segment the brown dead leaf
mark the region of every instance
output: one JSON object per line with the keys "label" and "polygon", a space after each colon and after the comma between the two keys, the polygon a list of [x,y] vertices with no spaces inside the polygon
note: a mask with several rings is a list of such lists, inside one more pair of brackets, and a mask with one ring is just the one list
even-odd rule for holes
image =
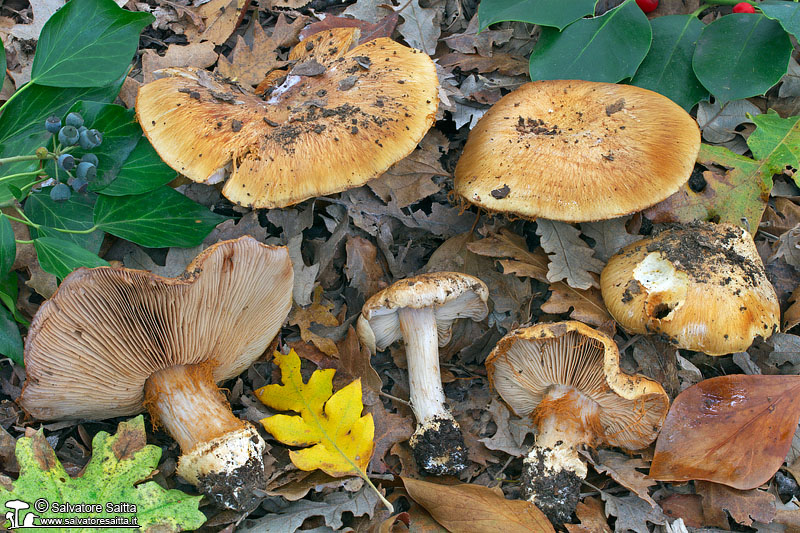
{"label": "brown dead leaf", "polygon": [[170,67],[186,67],[191,66],[201,68],[208,68],[217,61],[218,55],[214,49],[214,44],[209,41],[197,42],[186,45],[173,44],[169,46],[163,56],[158,55],[153,49],[145,49],[142,55],[142,70],[144,83],[150,83],[156,79],[154,71]]}
{"label": "brown dead leaf", "polygon": [[702,503],[706,524],[713,524],[721,526],[723,518],[726,522],[724,511],[728,511],[733,519],[740,524],[748,526],[752,525],[753,521],[768,523],[775,517],[776,511],[775,497],[770,493],[756,489],[743,491],[731,488],[727,486],[705,481],[699,481],[695,483],[696,493],[702,496]]}
{"label": "brown dead leaf", "polygon": [[579,502],[576,507],[575,513],[581,524],[563,524],[569,533],[612,533],[603,511],[603,505],[601,501],[594,497],[586,497],[583,502]]}
{"label": "brown dead leaf", "polygon": [[135,107],[136,98],[141,82],[129,76],[125,78],[125,79],[118,95],[118,96],[125,106],[126,108],[131,109]]}
{"label": "brown dead leaf", "polygon": [[648,491],[649,487],[656,485],[656,481],[639,472],[636,468],[646,468],[650,465],[641,458],[635,458],[601,448],[597,453],[598,457],[597,463],[588,453],[583,455],[594,465],[597,472],[606,474],[623,486],[627,488],[654,507],[659,507],[650,496]]}
{"label": "brown dead leaf", "polygon": [[388,285],[384,279],[385,272],[378,255],[377,247],[371,241],[359,236],[348,236],[345,247],[347,259],[344,269],[350,286],[355,287],[366,299]]}
{"label": "brown dead leaf", "polygon": [[347,478],[335,478],[319,470],[310,472],[298,471],[291,480],[279,486],[267,489],[270,495],[279,495],[289,501],[296,501],[302,499],[312,490],[316,492],[321,492],[325,489],[335,489],[343,487],[350,492],[359,490],[364,483],[357,483],[362,479],[353,477]]}
{"label": "brown dead leaf", "polygon": [[580,237],[580,231],[573,226],[563,222],[544,219],[537,219],[536,233],[540,236],[540,244],[548,256],[549,260],[547,278],[549,282],[565,281],[569,286],[580,289],[588,289],[592,287],[599,287],[599,280],[591,273],[600,273],[604,267],[604,263],[593,256],[595,251],[584,241]]}
{"label": "brown dead leaf", "polygon": [[387,452],[399,443],[407,441],[413,434],[415,427],[412,417],[388,412],[379,399],[366,407],[366,412],[371,413],[375,424],[374,443],[374,450],[369,469],[374,472],[383,473],[390,471],[383,459]]}
{"label": "brown dead leaf", "polygon": [[461,414],[460,416],[456,416],[456,420],[461,428],[469,460],[484,467],[488,466],[489,463],[496,463],[500,461],[484,444],[481,439],[474,435],[470,429],[473,420],[466,414]]}
{"label": "brown dead leaf", "polygon": [[337,16],[329,15],[322,20],[308,25],[300,34],[300,38],[303,40],[312,35],[319,32],[335,28],[346,27],[355,27],[360,29],[359,44],[382,37],[391,37],[392,34],[399,20],[399,15],[396,13],[391,13],[376,23],[372,23],[354,18],[341,17]]}
{"label": "brown dead leaf", "polygon": [[322,296],[323,290],[321,286],[317,286],[313,292],[312,302],[308,307],[304,308],[295,305],[289,317],[289,325],[299,325],[301,333],[301,337],[304,342],[311,342],[324,353],[333,357],[338,357],[339,353],[338,349],[333,340],[323,337],[312,332],[310,328],[312,323],[319,324],[323,326],[335,327],[340,325],[338,319],[330,312],[333,308],[333,303],[328,302],[322,303]]}
{"label": "brown dead leaf", "polygon": [[774,203],[774,207],[770,204],[766,208],[759,227],[763,231],[777,237],[799,224],[800,224],[800,206],[788,198],[778,197],[773,199]]}
{"label": "brown dead leaf", "polygon": [[667,416],[656,444],[656,449],[650,472],[652,479],[667,481],[704,480],[721,483],[743,490],[754,488],[766,482],[782,464],[790,447],[800,413],[800,376],[730,375],[705,380],[681,392],[675,400]]}
{"label": "brown dead leaf", "polygon": [[800,323],[800,285],[799,285],[793,292],[789,299],[790,306],[786,310],[783,315],[782,328],[785,333]]}
{"label": "brown dead leaf", "polygon": [[468,26],[464,32],[460,34],[454,34],[442,39],[452,50],[466,54],[478,53],[481,56],[487,57],[491,56],[495,45],[503,44],[509,41],[513,33],[513,29],[491,30],[487,29],[479,32],[479,18],[476,12],[470,21]]}
{"label": "brown dead leaf", "polygon": [[503,268],[503,272],[507,274],[514,274],[520,277],[530,277],[545,283],[550,283],[547,279],[547,269],[548,259],[543,250],[539,248],[534,252],[529,251],[523,237],[516,234],[506,228],[502,228],[498,233],[492,233],[480,240],[467,243],[467,250],[479,255],[498,258],[510,258],[499,262]]}
{"label": "brown dead leaf", "polygon": [[673,520],[680,518],[684,520],[685,525],[689,527],[701,527],[707,524],[704,515],[702,505],[702,496],[695,494],[682,494],[674,493],[658,501],[658,503],[666,516]]}
{"label": "brown dead leaf", "polygon": [[349,327],[346,335],[337,345],[340,363],[340,368],[348,373],[354,378],[360,378],[363,387],[370,389],[376,394],[380,392],[382,387],[381,379],[370,363],[370,355],[369,350],[361,346],[357,336],[353,327]]}
{"label": "brown dead leaf", "polygon": [[31,22],[27,24],[17,24],[11,27],[7,30],[3,29],[3,33],[7,33],[17,39],[25,41],[37,41],[44,25],[54,13],[66,3],[66,0],[32,0],[30,3],[33,15]]}
{"label": "brown dead leaf", "polygon": [[299,9],[310,3],[311,0],[266,0],[264,3],[264,7],[269,10],[273,10],[277,8],[282,9]]}
{"label": "brown dead leaf", "polygon": [[596,326],[604,326],[613,320],[605,307],[600,290],[594,287],[584,290],[574,288],[563,282],[557,282],[550,285],[551,294],[547,301],[541,305],[541,310],[546,313],[555,314],[570,313],[570,318]]}
{"label": "brown dead leaf", "polygon": [[502,53],[495,53],[490,57],[486,57],[476,54],[464,54],[457,52],[454,52],[443,55],[437,63],[443,67],[458,68],[463,72],[475,70],[481,73],[488,73],[496,71],[503,75],[514,76],[522,75],[527,73],[529,69],[529,62],[524,58]]}
{"label": "brown dead leaf", "polygon": [[510,533],[519,532],[554,533],[554,529],[541,511],[531,502],[519,500],[508,500],[494,491],[484,486],[467,484],[441,485],[402,476],[402,480],[406,489],[411,497],[431,514],[437,522],[449,530],[464,533]]}
{"label": "brown dead leaf", "polygon": [[279,45],[272,38],[267,36],[260,24],[254,24],[253,29],[253,44],[249,47],[242,36],[237,36],[237,43],[231,53],[230,60],[224,57],[220,57],[216,70],[225,77],[245,85],[253,86],[259,84],[271,70],[285,66],[287,62],[278,60],[275,50]]}
{"label": "brown dead leaf", "polygon": [[195,42],[209,41],[216,45],[224,43],[232,34],[241,23],[245,13],[248,9],[252,0],[212,0],[194,9],[196,14],[204,20],[204,27],[190,25],[186,27],[185,35],[190,43]]}
{"label": "brown dead leaf", "polygon": [[494,397],[488,409],[497,427],[496,431],[492,437],[479,439],[489,450],[498,450],[515,457],[521,457],[527,454],[529,450],[523,443],[527,435],[536,432],[531,420],[527,418],[521,419],[513,415],[505,404]]}
{"label": "brown dead leaf", "polygon": [[780,236],[774,246],[775,252],[769,261],[778,258],[782,258],[790,265],[797,269],[800,269],[800,223]]}

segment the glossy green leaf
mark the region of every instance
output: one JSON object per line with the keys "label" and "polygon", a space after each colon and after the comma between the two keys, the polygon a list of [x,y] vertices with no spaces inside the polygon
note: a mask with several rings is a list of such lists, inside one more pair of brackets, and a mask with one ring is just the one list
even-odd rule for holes
{"label": "glossy green leaf", "polygon": [[31,72],[31,81],[38,84],[59,87],[99,87],[109,84],[125,73],[137,48],[139,32],[154,20],[152,14],[126,11],[117,6],[113,0],[72,0],[53,15],[44,26],[39,38]]}
{"label": "glossy green leaf", "polygon": [[0,214],[0,276],[5,276],[10,271],[15,259],[16,253],[16,245],[14,232],[9,219],[4,214]]}
{"label": "glossy green leaf", "polygon": [[170,182],[177,176],[176,172],[163,162],[147,139],[143,135],[134,149],[127,158],[115,179],[104,187],[97,189],[100,194],[112,196],[136,195],[146,193],[156,189]]}
{"label": "glossy green leaf", "polygon": [[708,92],[700,83],[691,67],[696,42],[705,25],[694,15],[671,15],[651,19],[652,35],[652,43],[648,53],[632,80],[631,84],[658,92],[666,96],[688,111],[698,102],[708,97]]}
{"label": "glossy green leaf", "polygon": [[506,21],[518,21],[558,28],[560,30],[582,17],[593,14],[597,0],[571,0],[567,2],[563,0],[481,0],[478,10],[480,31],[495,23]]}
{"label": "glossy green leaf", "polygon": [[6,57],[6,53],[1,41],[0,44],[0,89],[1,91],[4,84],[5,78],[6,64],[7,66]]}
{"label": "glossy green leaf", "polygon": [[560,32],[552,28],[543,28],[538,42],[531,55],[530,62],[530,75],[532,80],[567,79],[576,79],[614,83],[632,77],[647,54],[651,40],[651,32],[649,20],[633,0],[628,1],[599,17],[578,20]]}
{"label": "glossy green leaf", "polygon": [[[24,154],[32,154],[38,147],[46,145],[52,148],[52,135],[45,130],[44,123],[47,117],[54,114],[63,118],[71,106],[79,100],[112,101],[118,93],[123,79],[121,78],[114,84],[99,88],[70,88],[66,89],[34,85],[22,92],[0,115],[0,157],[9,157]],[[21,187],[32,180],[28,176],[10,180],[0,184],[0,205],[6,205],[14,198],[6,185]],[[20,162],[0,166],[0,177],[35,169],[39,162]]]}
{"label": "glossy green leaf", "polygon": [[11,271],[4,278],[0,278],[0,300],[12,314],[16,322],[29,326],[30,322],[20,313],[16,306],[18,295],[18,277],[16,271]]}
{"label": "glossy green leaf", "polygon": [[98,227],[116,236],[146,247],[190,247],[199,245],[212,229],[227,218],[212,212],[208,208],[196,203],[169,187],[162,187],[146,194],[133,196],[100,196],[95,206],[94,221]]}
{"label": "glossy green leaf", "polygon": [[778,82],[787,71],[792,49],[791,41],[779,23],[759,14],[734,14],[721,17],[704,28],[698,40],[692,63],[695,74],[701,82],[721,103],[763,94]]}
{"label": "glossy green leaf", "polygon": [[19,365],[23,365],[23,343],[18,325],[14,320],[9,310],[0,305],[0,355],[11,359]]}
{"label": "glossy green leaf", "polygon": [[43,226],[39,231],[31,227],[31,238],[44,237],[54,237],[71,242],[86,249],[95,254],[99,252],[104,236],[103,230],[97,230],[89,234],[77,234],[60,232],[52,228],[57,228],[73,230],[88,230],[94,226],[93,217],[93,210],[97,195],[90,194],[73,193],[69,200],[56,202],[50,198],[50,187],[38,192],[32,193],[25,203],[24,210],[26,215],[34,222]]}
{"label": "glossy green leaf", "polygon": [[758,7],[767,17],[778,21],[785,30],[795,36],[795,38],[800,38],[800,3],[783,0],[766,0],[759,3]]}
{"label": "glossy green leaf", "polygon": [[62,279],[74,270],[80,267],[89,267],[108,266],[107,262],[93,253],[69,241],[54,237],[41,237],[34,240],[34,246],[36,250],[39,263],[42,269]]}
{"label": "glossy green leaf", "polygon": [[[769,109],[767,113],[751,117],[757,127],[747,139],[747,143],[755,158],[764,161],[769,171],[773,174],[781,173],[788,166],[795,168],[800,168],[800,116],[781,118],[773,109]],[[796,172],[794,178],[796,183],[800,186],[800,177]]]}

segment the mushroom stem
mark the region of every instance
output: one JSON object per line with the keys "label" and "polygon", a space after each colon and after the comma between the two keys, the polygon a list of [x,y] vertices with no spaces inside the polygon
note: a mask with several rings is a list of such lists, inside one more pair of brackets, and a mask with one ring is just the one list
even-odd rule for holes
{"label": "mushroom stem", "polygon": [[233,415],[228,404],[214,382],[211,369],[203,366],[195,365],[178,365],[155,372],[147,380],[145,386],[145,403],[156,424],[162,425],[165,429],[179,444],[184,453],[191,451],[199,444],[244,427],[244,423]]}
{"label": "mushroom stem", "polygon": [[398,316],[406,347],[410,393],[410,402],[418,423],[422,424],[429,419],[439,416],[451,417],[445,406],[445,397],[441,381],[438,346],[438,332],[433,308],[414,309],[410,308],[403,308],[398,311]]}
{"label": "mushroom stem", "polygon": [[455,474],[466,468],[466,450],[460,428],[451,413],[447,410],[441,380],[438,346],[438,331],[433,307],[419,309],[405,308],[398,309],[398,318],[405,342],[410,385],[410,402],[418,424],[415,432],[409,442],[416,461],[423,471],[436,475]]}

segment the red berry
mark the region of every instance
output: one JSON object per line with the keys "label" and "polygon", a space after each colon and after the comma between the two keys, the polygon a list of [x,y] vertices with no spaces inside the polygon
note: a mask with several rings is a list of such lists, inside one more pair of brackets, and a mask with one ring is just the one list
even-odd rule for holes
{"label": "red berry", "polygon": [[740,2],[733,7],[733,13],[755,13],[755,9],[754,6],[746,2]]}
{"label": "red berry", "polygon": [[649,13],[655,10],[658,6],[658,0],[636,0],[637,5],[639,6],[644,13]]}

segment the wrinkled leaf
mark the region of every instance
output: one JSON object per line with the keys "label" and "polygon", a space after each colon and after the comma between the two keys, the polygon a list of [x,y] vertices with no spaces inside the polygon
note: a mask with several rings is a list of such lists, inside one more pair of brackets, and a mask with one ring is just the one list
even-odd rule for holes
{"label": "wrinkled leaf", "polygon": [[698,40],[692,63],[695,74],[700,81],[721,103],[762,94],[777,83],[787,71],[792,49],[791,41],[778,22],[771,20],[760,14],[746,14],[740,13],[721,17],[704,28]]}
{"label": "wrinkled leaf", "polygon": [[574,288],[563,282],[557,282],[550,285],[551,296],[540,307],[543,312],[552,314],[569,313],[570,318],[596,326],[601,326],[610,322],[612,318],[604,304],[600,290],[594,287],[584,290]]}
{"label": "wrinkled leaf", "polygon": [[[20,468],[20,475],[10,492],[0,485],[0,501],[19,499],[32,505],[39,497],[51,502],[89,503],[110,502],[126,502],[136,506],[136,513],[124,512],[99,513],[77,513],[69,516],[92,517],[135,517],[142,530],[177,531],[198,529],[207,519],[198,509],[201,496],[190,496],[178,490],[166,490],[153,481],[141,482],[149,477],[157,467],[162,452],[158,446],[147,445],[143,417],[139,416],[129,421],[120,423],[116,435],[112,436],[101,430],[92,440],[92,456],[80,477],[70,478],[40,429],[33,437],[24,437],[17,440],[16,455]],[[61,513],[36,511],[39,518],[64,517]]]}
{"label": "wrinkled leaf", "polygon": [[314,333],[310,328],[314,324],[331,327],[339,326],[339,320],[330,312],[333,308],[333,303],[322,301],[323,291],[322,287],[318,286],[313,293],[313,299],[311,304],[305,308],[297,306],[294,307],[289,318],[289,324],[299,326],[302,340],[305,342],[311,342],[326,355],[334,357],[338,357],[339,353],[335,343],[332,339]]}
{"label": "wrinkled leaf", "polygon": [[604,266],[603,262],[593,257],[594,252],[585,241],[579,239],[580,232],[572,226],[562,222],[538,219],[536,232],[541,238],[541,246],[549,256],[550,262],[548,266],[547,279],[551,282],[565,280],[567,284],[574,288],[585,289],[598,285],[597,281],[589,272],[600,273]]}
{"label": "wrinkled leaf", "polygon": [[[658,507],[656,503],[650,496],[648,490],[657,482],[637,470],[650,466],[641,458],[632,458],[622,454],[600,448],[598,452],[598,461],[591,461],[598,473],[605,473],[620,484],[633,492],[640,498],[648,503],[654,508]],[[585,455],[591,460],[591,454]]]}
{"label": "wrinkled leaf", "polygon": [[492,24],[505,21],[518,21],[552,27],[562,30],[571,23],[585,16],[593,14],[597,0],[572,0],[568,2],[561,0],[483,0],[479,3],[478,10],[481,31],[485,29]]}
{"label": "wrinkled leaf", "polygon": [[572,524],[563,524],[569,533],[611,533],[611,532],[604,514],[602,502],[595,497],[586,497],[583,502],[579,502],[576,507],[575,514],[580,521],[580,525]]}
{"label": "wrinkled leaf", "polygon": [[800,414],[800,376],[730,375],[708,379],[683,391],[674,401],[657,440],[655,455],[651,466],[650,477],[663,481],[705,480],[723,484],[742,490],[758,487],[769,479],[781,465],[789,449]]}
{"label": "wrinkled leaf", "polygon": [[713,103],[705,102],[700,102],[697,111],[697,120],[702,132],[703,139],[711,143],[720,144],[733,140],[738,134],[736,128],[743,124],[752,124],[752,117],[748,117],[748,114],[755,116],[762,112],[748,100],[729,101],[722,107],[718,100]]}
{"label": "wrinkled leaf", "polygon": [[409,0],[408,4],[404,3],[395,8],[403,19],[403,23],[398,26],[398,30],[408,44],[425,52],[430,55],[434,55],[441,32],[441,27],[437,20],[438,10],[434,7],[424,8],[420,6],[419,0]]}
{"label": "wrinkled leaf", "polygon": [[[752,121],[756,124],[756,128],[748,138],[747,143],[756,159],[764,161],[767,166],[767,171],[773,174],[781,173],[787,165],[800,170],[800,116],[781,118],[773,109],[769,109],[767,113],[752,117]],[[794,179],[800,186],[800,175],[795,172]]]}
{"label": "wrinkled leaf", "polygon": [[790,305],[783,314],[782,321],[782,328],[784,331],[788,331],[800,323],[800,286],[799,284],[790,297],[788,301]]}
{"label": "wrinkled leaf", "polygon": [[649,20],[633,0],[628,1],[599,17],[578,20],[560,32],[554,28],[542,28],[541,34],[530,58],[530,76],[532,80],[571,79],[616,83],[623,79],[632,77],[648,52],[651,41],[651,30]]}
{"label": "wrinkled leaf", "polygon": [[461,533],[528,533],[532,531],[539,533],[554,532],[554,529],[542,512],[533,503],[522,500],[508,500],[503,495],[484,486],[459,483],[451,485],[442,485],[401,476],[404,485],[410,496],[430,513],[436,521],[450,531],[457,531]]}
{"label": "wrinkled leaf", "polygon": [[615,533],[628,533],[632,531],[638,533],[649,533],[650,529],[647,523],[660,524],[667,524],[667,518],[659,508],[654,508],[648,503],[634,495],[618,497],[606,492],[601,492],[601,498],[606,502],[605,513],[607,517],[613,516],[617,518],[615,525]]}
{"label": "wrinkled leaf", "polygon": [[91,252],[72,242],[55,237],[40,237],[34,240],[34,246],[36,250],[39,263],[43,270],[62,279],[74,270],[80,267],[88,267],[109,266],[107,262]]}
{"label": "wrinkled leaf", "polygon": [[581,233],[595,241],[594,250],[594,254],[598,260],[605,262],[619,250],[625,246],[641,239],[641,236],[629,234],[626,228],[626,224],[630,217],[622,217],[618,218],[600,221],[584,223],[580,223]]}
{"label": "wrinkled leaf", "polygon": [[705,25],[696,16],[690,15],[674,15],[658,17],[650,21],[652,30],[652,42],[649,52],[631,80],[631,84],[658,92],[666,96],[688,111],[697,103],[708,96],[708,91],[703,87],[692,69],[691,62],[697,40]]}

